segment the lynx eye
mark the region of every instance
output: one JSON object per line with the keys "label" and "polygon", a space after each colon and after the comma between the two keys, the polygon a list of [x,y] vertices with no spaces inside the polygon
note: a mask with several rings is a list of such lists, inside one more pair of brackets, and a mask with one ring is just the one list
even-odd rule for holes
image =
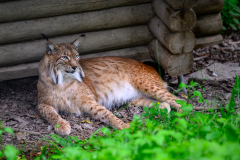
{"label": "lynx eye", "polygon": [[77,58],[75,59],[79,59],[79,55],[74,56]]}
{"label": "lynx eye", "polygon": [[64,60],[69,60],[67,56],[62,56],[61,59]]}

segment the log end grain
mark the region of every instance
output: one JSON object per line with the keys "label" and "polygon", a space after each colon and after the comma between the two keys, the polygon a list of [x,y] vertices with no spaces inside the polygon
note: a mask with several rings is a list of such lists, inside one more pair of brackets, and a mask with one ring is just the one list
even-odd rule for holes
{"label": "log end grain", "polygon": [[196,18],[197,20],[195,12],[191,9],[184,9],[179,11],[178,11],[172,14],[170,17],[166,17],[166,18],[171,19],[169,24],[170,26],[169,25],[170,30],[174,32],[181,31],[186,31],[190,30],[194,27],[196,23]]}
{"label": "log end grain", "polygon": [[196,39],[194,33],[190,31],[185,31],[187,32],[176,32],[172,34],[170,39],[169,42],[169,50],[174,54],[180,54],[190,52],[192,51],[196,43]]}

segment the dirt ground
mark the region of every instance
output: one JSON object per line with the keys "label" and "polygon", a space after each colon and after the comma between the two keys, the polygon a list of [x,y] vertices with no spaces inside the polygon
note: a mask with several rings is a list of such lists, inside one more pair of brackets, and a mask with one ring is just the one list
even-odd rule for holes
{"label": "dirt ground", "polygon": [[[37,104],[37,88],[36,88],[38,77],[31,77],[27,78],[6,81],[0,82],[0,121],[2,121],[3,125],[13,128],[15,132],[14,136],[7,134],[3,134],[3,144],[12,144],[20,149],[24,147],[25,152],[33,150],[39,139],[48,134],[54,133],[53,127],[44,119],[40,115],[36,108]],[[193,68],[189,73],[195,72],[217,62],[226,63],[230,62],[237,63],[240,67],[240,34],[233,33],[229,36],[224,36],[224,42],[219,45],[217,45],[196,50],[192,52],[195,59]],[[206,81],[200,82],[205,90],[200,89],[204,97],[219,104],[225,104],[229,101],[232,89],[234,85],[235,79],[226,79],[222,81]],[[82,139],[88,138],[93,132],[100,128],[105,126],[105,124],[93,119],[89,115],[85,115],[78,117],[74,115],[65,113],[61,113],[62,117],[69,122],[72,128],[71,136],[76,136]],[[140,115],[143,111],[141,107],[128,106],[128,107],[113,111],[116,115],[124,121],[127,122],[131,121],[134,114]],[[171,83],[176,80],[176,77],[165,76],[169,84],[170,93],[176,90],[177,86]],[[200,108],[197,110],[202,110],[205,104],[198,104],[194,101],[194,105]],[[176,95],[181,96],[181,92]]]}

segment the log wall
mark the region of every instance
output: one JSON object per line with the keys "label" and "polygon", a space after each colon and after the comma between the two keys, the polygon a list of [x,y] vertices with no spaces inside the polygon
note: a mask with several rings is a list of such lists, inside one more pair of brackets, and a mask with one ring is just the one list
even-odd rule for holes
{"label": "log wall", "polygon": [[0,53],[1,57],[0,62],[0,81],[5,80],[38,75],[37,68],[38,63],[45,53],[46,40],[42,37],[40,33],[47,35],[49,39],[55,43],[69,43],[76,39],[81,33],[85,33],[86,36],[79,47],[79,51],[83,58],[87,58],[99,56],[121,56],[134,58],[142,61],[151,59],[147,45],[154,38],[148,28],[147,24],[154,14],[150,0],[107,0],[103,1],[91,0],[41,0],[31,1],[27,0],[9,1],[0,0]]}
{"label": "log wall", "polygon": [[162,66],[164,70],[168,72],[169,75],[173,76],[177,76],[188,73],[192,67],[193,62],[193,58],[191,54],[191,50],[199,48],[217,44],[222,41],[222,37],[220,34],[222,30],[222,24],[221,13],[220,13],[223,8],[224,0],[153,0],[152,4],[154,10],[156,14],[150,21],[148,25],[150,30],[156,39],[149,44],[149,48],[152,58]]}
{"label": "log wall", "polygon": [[152,59],[159,63],[171,76],[176,76],[187,73],[192,68],[193,59],[190,52],[194,49],[220,43],[223,37],[220,34],[222,26],[221,15],[220,13],[223,7],[224,0],[120,0],[106,0],[102,1],[94,0],[38,0],[34,1],[24,0],[0,0],[0,81],[5,80],[30,76],[34,76],[38,74],[37,69],[38,63],[45,53],[45,48],[46,40],[41,37],[40,33],[47,35],[52,42],[56,43],[71,42],[84,32],[86,36],[78,48],[82,58],[86,58],[104,56],[121,56],[134,58],[142,61]]}

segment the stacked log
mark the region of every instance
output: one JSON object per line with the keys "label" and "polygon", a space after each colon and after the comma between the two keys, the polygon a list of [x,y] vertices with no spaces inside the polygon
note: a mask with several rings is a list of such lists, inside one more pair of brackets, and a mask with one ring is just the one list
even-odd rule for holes
{"label": "stacked log", "polygon": [[149,28],[151,32],[152,32],[156,39],[153,40],[149,45],[150,52],[153,59],[161,65],[165,71],[167,71],[169,75],[173,76],[177,76],[188,73],[192,67],[193,63],[193,58],[191,53],[196,43],[196,39],[194,33],[190,30],[195,26],[196,22],[196,15],[194,11],[191,7],[192,7],[198,2],[195,0],[165,0],[154,0],[152,3],[156,16],[151,19],[149,23]]}
{"label": "stacked log", "polygon": [[0,81],[5,80],[30,76],[34,76],[38,75],[37,69],[38,63],[45,53],[46,41],[40,33],[46,34],[53,43],[69,43],[78,37],[81,33],[85,33],[85,37],[78,49],[83,58],[106,56],[121,56],[134,58],[142,61],[151,59],[147,44],[154,38],[148,28],[147,24],[154,14],[150,0],[107,0],[103,1],[91,0],[61,0],[57,1],[53,0],[31,1],[27,0],[15,1],[6,1],[0,0],[0,52],[1,56],[0,63]]}
{"label": "stacked log", "polygon": [[189,72],[192,67],[193,59],[191,53],[192,50],[197,48],[204,47],[217,44],[222,41],[222,36],[220,35],[222,28],[222,21],[220,13],[223,7],[224,0],[153,0],[152,4],[154,10],[156,14],[149,22],[149,28],[155,38],[149,45],[151,55],[155,61],[159,63],[168,74],[172,76],[178,76]]}
{"label": "stacked log", "polygon": [[214,45],[221,43],[223,39],[220,33],[221,33],[223,24],[222,23],[221,12],[223,8],[224,4],[224,0],[199,0],[195,6],[193,8],[197,16],[197,22],[195,26],[192,30],[194,33],[197,39],[196,40],[196,44],[194,48],[195,49],[209,46]]}

